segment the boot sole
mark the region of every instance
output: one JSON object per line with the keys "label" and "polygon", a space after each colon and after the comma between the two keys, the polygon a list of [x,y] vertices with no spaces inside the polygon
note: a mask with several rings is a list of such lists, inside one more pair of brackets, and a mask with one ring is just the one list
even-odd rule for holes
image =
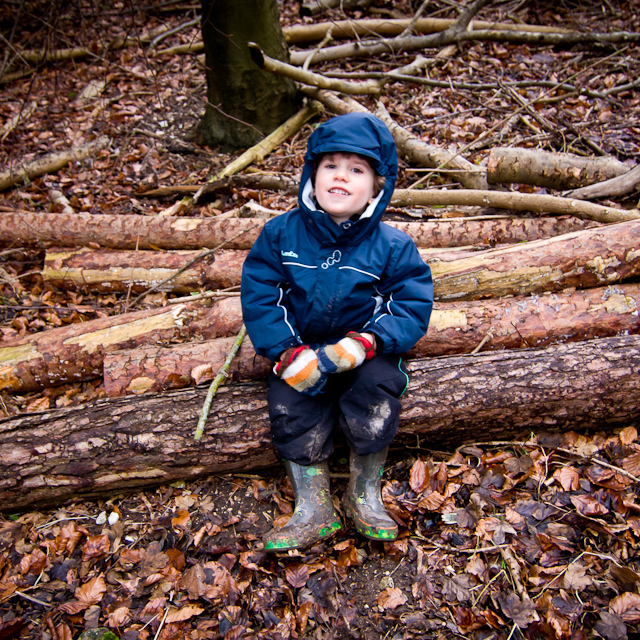
{"label": "boot sole", "polygon": [[316,536],[309,540],[305,540],[304,538],[291,536],[277,542],[272,540],[266,541],[264,545],[265,550],[269,552],[281,552],[291,550],[303,550],[308,548],[319,542],[329,539],[341,530],[342,526],[339,520],[335,520],[332,524],[325,527],[321,527]]}
{"label": "boot sole", "polygon": [[358,516],[354,508],[350,505],[348,501],[342,501],[346,516],[351,520],[359,534],[369,539],[379,541],[392,541],[397,539],[398,535],[398,529],[397,524],[389,528],[375,527],[367,523]]}

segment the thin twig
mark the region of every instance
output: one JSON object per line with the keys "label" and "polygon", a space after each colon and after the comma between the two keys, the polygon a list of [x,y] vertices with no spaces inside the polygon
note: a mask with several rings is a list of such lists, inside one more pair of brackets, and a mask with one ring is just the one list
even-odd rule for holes
{"label": "thin twig", "polygon": [[230,238],[226,240],[214,248],[203,252],[191,260],[186,264],[164,280],[137,296],[129,306],[134,306],[143,298],[154,291],[155,291],[178,276],[189,268],[195,263],[215,253],[220,250],[226,245],[232,242],[240,236],[256,228],[257,224],[249,228],[242,231]]}
{"label": "thin twig", "polygon": [[231,363],[235,357],[243,341],[246,334],[246,327],[243,325],[235,340],[233,345],[223,365],[210,385],[202,410],[194,437],[195,440],[199,441],[203,434],[206,421],[208,417],[212,401],[219,387],[228,375],[228,371]]}

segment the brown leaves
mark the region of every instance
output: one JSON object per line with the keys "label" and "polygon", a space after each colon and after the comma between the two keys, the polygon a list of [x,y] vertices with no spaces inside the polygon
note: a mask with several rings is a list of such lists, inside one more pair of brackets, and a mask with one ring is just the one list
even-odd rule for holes
{"label": "brown leaves", "polygon": [[97,576],[75,590],[74,594],[77,599],[77,602],[68,602],[60,606],[60,610],[70,615],[74,615],[88,608],[89,606],[97,604],[101,601],[106,589],[106,584],[102,576]]}
{"label": "brown leaves", "polygon": [[377,600],[380,607],[384,609],[394,609],[405,604],[407,602],[407,598],[399,588],[393,587],[388,587],[380,593]]}
{"label": "brown leaves", "polygon": [[519,627],[523,629],[539,619],[533,603],[529,600],[524,600],[514,593],[508,594],[501,594],[498,599],[503,613],[515,623]]}

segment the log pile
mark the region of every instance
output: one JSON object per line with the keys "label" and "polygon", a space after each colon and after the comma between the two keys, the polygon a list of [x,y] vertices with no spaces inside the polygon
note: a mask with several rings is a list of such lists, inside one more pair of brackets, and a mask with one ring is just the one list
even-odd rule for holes
{"label": "log pile", "polygon": [[[157,289],[170,296],[201,292],[186,299],[169,299],[164,306],[52,329],[0,343],[0,391],[22,394],[72,382],[102,379],[107,398],[81,406],[0,420],[0,511],[62,501],[81,494],[91,496],[218,472],[255,468],[276,462],[269,440],[265,379],[271,363],[256,355],[248,337],[231,365],[228,383],[218,391],[202,440],[192,439],[206,390],[196,385],[210,381],[220,369],[242,324],[238,292],[242,263],[266,219],[222,215],[216,218],[16,212],[0,215],[0,242],[6,245],[47,248],[41,275],[50,286],[90,292],[124,292],[138,296]],[[497,150],[485,176],[465,174],[468,167],[459,161],[460,183],[480,184],[481,188],[395,192],[391,208],[440,206],[457,207],[456,217],[388,221],[413,237],[434,276],[436,303],[428,332],[406,356],[413,379],[405,397],[399,444],[442,447],[470,440],[548,429],[562,430],[625,424],[640,417],[640,213],[565,198],[485,190],[496,178],[572,188],[621,176],[621,165],[604,161],[572,167],[566,157],[545,157],[542,163],[522,153],[519,167],[508,161],[510,150]],[[391,126],[406,157],[420,158],[425,153],[407,132]],[[329,97],[333,109],[353,108]],[[204,198],[209,191],[201,186],[191,190]]]}

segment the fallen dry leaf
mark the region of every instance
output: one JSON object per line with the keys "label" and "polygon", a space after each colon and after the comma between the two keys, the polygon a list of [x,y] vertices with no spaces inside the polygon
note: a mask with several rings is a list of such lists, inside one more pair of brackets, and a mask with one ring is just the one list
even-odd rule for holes
{"label": "fallen dry leaf", "polygon": [[395,587],[388,587],[379,594],[377,600],[380,607],[384,609],[394,609],[407,603],[407,598],[399,588]]}

